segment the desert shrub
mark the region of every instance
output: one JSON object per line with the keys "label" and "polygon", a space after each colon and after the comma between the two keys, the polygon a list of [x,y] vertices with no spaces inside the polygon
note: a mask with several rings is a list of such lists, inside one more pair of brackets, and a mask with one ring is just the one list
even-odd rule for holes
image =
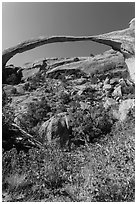
{"label": "desert shrub", "polygon": [[6,94],[4,90],[2,88],[2,146],[4,149],[7,145],[8,146],[7,144],[9,143],[9,148],[13,147],[14,135],[11,135],[12,130],[11,129],[11,125],[14,119],[14,112],[12,108],[10,107],[8,103],[9,103],[11,99]]}
{"label": "desert shrub", "polygon": [[13,85],[19,84],[21,81],[21,79],[23,75],[22,76],[22,72],[21,68],[12,66],[12,68],[8,68],[4,70],[6,71],[3,71],[3,83],[4,83],[8,84]]}
{"label": "desert shrub", "polygon": [[68,107],[71,100],[70,93],[66,88],[66,84],[59,80],[53,79],[46,79],[46,82],[44,86],[45,88],[45,92],[47,95],[48,99],[50,102],[51,110],[53,114],[61,112],[66,112],[67,110],[67,105]]}
{"label": "desert shrub", "polygon": [[11,102],[12,99],[8,96],[7,95],[2,87],[2,107],[3,107],[10,102]]}
{"label": "desert shrub", "polygon": [[15,73],[12,74],[7,78],[6,83],[9,84],[14,85],[19,83],[20,82],[17,77]]}
{"label": "desert shrub", "polygon": [[135,107],[133,108],[131,108],[127,116],[127,122],[129,120],[130,121],[135,119]]}
{"label": "desert shrub", "polygon": [[111,133],[100,139],[96,144],[92,144],[89,153],[89,155],[85,152],[87,156],[88,164],[90,167],[89,171],[90,171],[94,178],[92,181],[92,185],[94,186],[94,191],[90,195],[90,200],[98,202],[122,202],[127,201],[127,202],[131,201],[133,202],[135,198],[135,161],[134,163],[135,154],[134,150],[135,140],[134,120],[132,120],[122,123],[115,123],[112,129]]}
{"label": "desert shrub", "polygon": [[14,111],[7,103],[4,107],[3,105],[2,112],[2,146],[4,149],[8,149],[12,148],[15,141],[15,134],[17,134],[13,131],[12,127],[12,123],[14,119]]}
{"label": "desert shrub", "polygon": [[41,83],[45,83],[45,75],[44,75],[40,72],[39,72],[29,80],[30,85],[29,86],[29,91],[36,90],[39,86],[40,88]]}
{"label": "desert shrub", "polygon": [[[50,104],[51,111],[54,115],[57,112],[62,112],[66,111],[66,106],[69,104],[70,100],[70,94],[66,91],[65,87],[65,83],[62,82],[62,81],[54,79],[49,79],[44,77],[46,76],[42,76],[41,75],[39,72],[36,76],[31,79],[29,83],[29,88],[31,92],[33,84],[36,88],[38,88],[42,81],[43,89],[43,93],[45,96],[45,100],[46,100],[48,104]],[[33,106],[37,106],[36,102]],[[40,78],[42,77],[42,79]]]}
{"label": "desert shrub", "polygon": [[2,147],[4,150],[5,151],[12,149],[14,147],[19,151],[21,150],[28,151],[28,149],[34,146],[31,142],[32,141],[27,140],[18,129],[13,126],[15,117],[15,110],[7,104],[4,107],[3,105],[2,114]]}
{"label": "desert shrub", "polygon": [[82,179],[80,175],[81,167],[81,162],[79,158],[62,151],[52,146],[45,149],[40,149],[42,150],[34,149],[30,150],[28,154],[21,152],[18,154],[14,148],[10,151],[3,154],[3,191],[7,190],[14,198],[17,193],[23,192],[21,193],[25,195],[26,199],[31,196],[31,198],[35,200],[48,197],[58,194],[62,190],[66,184],[70,185],[73,180],[72,186],[76,182],[78,186],[80,183],[80,179]]}
{"label": "desert shrub", "polygon": [[98,202],[126,202],[124,201],[129,202],[133,202],[135,198],[135,180],[133,179],[131,179],[128,184],[123,185],[119,184],[118,184],[115,182],[110,181],[107,185],[102,185],[99,190],[97,194],[96,192],[95,201]]}
{"label": "desert shrub", "polygon": [[80,105],[78,101],[76,101],[71,109],[69,109],[70,113],[72,117],[71,118],[72,122],[71,125],[73,128],[74,137],[76,138],[83,139],[89,142],[92,142],[94,139],[99,137],[105,135],[111,131],[112,126],[114,123],[113,119],[110,113],[104,110],[104,109],[101,103],[97,106],[91,107],[91,106],[87,109],[84,110],[80,108]]}
{"label": "desert shrub", "polygon": [[8,194],[8,197],[4,199],[9,199],[10,197],[10,201],[17,201],[23,198],[24,200],[24,192],[25,190],[29,190],[29,188],[31,185],[29,181],[27,180],[28,172],[28,163],[29,165],[28,159],[25,153],[21,151],[19,152],[21,153],[17,153],[17,150],[14,148],[9,151],[5,151],[7,152],[3,153],[2,162],[3,169],[2,170],[2,190]]}
{"label": "desert shrub", "polygon": [[29,132],[30,132],[32,128],[36,127],[39,124],[37,123],[41,124],[42,121],[47,119],[49,118],[48,114],[51,110],[50,106],[47,101],[45,97],[42,97],[40,101],[30,103],[29,105],[28,103],[28,109],[27,113],[23,114],[21,121],[21,125]]}
{"label": "desert shrub", "polygon": [[[89,151],[84,148],[79,148],[71,153],[63,152],[55,146],[45,147],[45,149],[31,149],[27,154],[22,152],[19,153],[14,149],[3,154],[3,191],[5,191],[12,195],[12,201],[17,201],[17,195],[23,195],[23,201],[28,201],[26,200],[34,201],[51,198],[64,196],[64,197],[69,197],[70,201],[75,201],[108,202],[134,201],[135,191],[134,166],[134,121],[129,120],[122,124],[118,123],[114,125],[110,134],[103,137],[96,143],[91,144]],[[85,172],[81,170],[85,167]]]}

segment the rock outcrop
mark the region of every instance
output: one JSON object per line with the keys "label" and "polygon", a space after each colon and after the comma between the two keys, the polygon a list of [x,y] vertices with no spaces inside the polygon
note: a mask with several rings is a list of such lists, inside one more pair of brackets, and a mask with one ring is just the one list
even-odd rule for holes
{"label": "rock outcrop", "polygon": [[52,70],[52,68],[48,71],[46,76],[56,78],[54,77],[60,73],[65,72],[65,73],[78,72],[84,73],[87,75],[98,75],[103,76],[110,75],[114,77],[115,76],[129,77],[129,73],[128,73],[126,64],[125,64],[123,55],[119,52],[117,52],[113,50],[110,50],[103,53],[104,54],[99,54],[94,57],[88,57],[84,60],[72,63],[73,64],[67,64],[53,68]]}

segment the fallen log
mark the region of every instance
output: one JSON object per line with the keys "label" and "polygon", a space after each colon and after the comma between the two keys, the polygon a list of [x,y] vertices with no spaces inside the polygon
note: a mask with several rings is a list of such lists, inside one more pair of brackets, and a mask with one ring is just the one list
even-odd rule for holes
{"label": "fallen log", "polygon": [[12,123],[12,126],[20,131],[23,135],[23,136],[31,141],[33,145],[35,145],[40,148],[42,148],[43,145],[41,145],[43,144],[38,141],[31,135],[25,131],[20,127],[16,124],[14,123]]}

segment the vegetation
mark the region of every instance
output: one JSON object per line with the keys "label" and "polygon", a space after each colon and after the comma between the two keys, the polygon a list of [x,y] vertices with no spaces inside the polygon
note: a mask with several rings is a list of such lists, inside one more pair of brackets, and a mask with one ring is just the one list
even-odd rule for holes
{"label": "vegetation", "polygon": [[[14,111],[10,107],[11,101],[3,91],[3,142],[6,141],[6,145],[4,147],[2,161],[3,168],[2,175],[2,179],[3,201],[18,202],[40,201],[41,202],[83,202],[131,202],[135,201],[135,163],[134,159],[135,133],[134,126],[135,120],[134,111],[131,111],[126,121],[122,123],[116,122],[112,116],[110,111],[105,111],[102,102],[99,98],[103,94],[101,90],[94,91],[90,88],[86,88],[82,94],[77,94],[73,87],[73,80],[66,82],[63,75],[63,80],[49,79],[39,74],[35,78],[30,80],[30,84],[29,91],[34,92],[40,88],[41,98],[28,104],[28,111],[21,116],[20,123],[21,127],[39,141],[41,141],[39,134],[39,128],[43,122],[48,120],[53,115],[63,112],[67,112],[71,119],[70,124],[72,128],[72,144],[70,152],[63,150],[57,145],[53,144],[39,149],[35,147],[30,147],[25,151],[17,148],[16,138],[20,136],[20,133],[14,130],[11,124],[15,120]],[[7,144],[14,144],[7,150],[4,148]],[[89,84],[92,82],[87,80]]]}
{"label": "vegetation", "polygon": [[28,153],[20,152],[18,155],[17,150],[13,149],[7,152],[3,153],[3,192],[7,192],[10,197],[10,201],[39,201],[43,200],[48,201],[71,201],[69,202],[78,201],[107,201],[111,202],[113,201],[117,202],[124,201],[134,201],[135,184],[134,171],[134,142],[133,121],[129,123],[129,120],[126,124],[120,125],[114,128],[112,132],[104,138],[93,144],[90,144],[88,151],[83,147],[79,147],[70,153],[61,151],[60,149],[53,146],[38,150],[39,149],[31,149]]}

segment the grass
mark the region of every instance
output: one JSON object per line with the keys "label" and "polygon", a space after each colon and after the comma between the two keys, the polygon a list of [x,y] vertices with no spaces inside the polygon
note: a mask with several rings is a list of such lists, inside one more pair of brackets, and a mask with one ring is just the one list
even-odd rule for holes
{"label": "grass", "polygon": [[130,122],[128,121],[124,124],[120,124],[115,127],[111,133],[101,140],[94,146],[90,148],[90,153],[87,154],[88,160],[88,166],[90,170],[90,173],[94,179],[92,185],[96,187],[96,192],[93,197],[93,200],[107,202],[105,201],[114,202],[112,201],[118,202],[125,201],[129,202],[130,201],[134,201],[135,181],[135,177],[134,173],[135,169],[134,162],[135,155],[134,154],[135,138],[134,125],[134,121]]}
{"label": "grass", "polygon": [[94,143],[89,145],[88,149],[85,147],[81,147],[77,148],[71,153],[61,151],[53,146],[49,148],[41,150],[31,150],[28,154],[22,153],[17,154],[16,150],[11,150],[10,153],[4,153],[3,158],[3,191],[8,193],[8,197],[10,194],[11,200],[17,202],[19,198],[25,202],[30,201],[58,201],[71,202],[75,201],[96,202],[130,202],[135,200],[135,177],[134,173],[135,169],[134,162],[134,144],[135,140],[134,123],[134,119],[127,121],[123,124],[115,124],[111,133],[103,137]]}

